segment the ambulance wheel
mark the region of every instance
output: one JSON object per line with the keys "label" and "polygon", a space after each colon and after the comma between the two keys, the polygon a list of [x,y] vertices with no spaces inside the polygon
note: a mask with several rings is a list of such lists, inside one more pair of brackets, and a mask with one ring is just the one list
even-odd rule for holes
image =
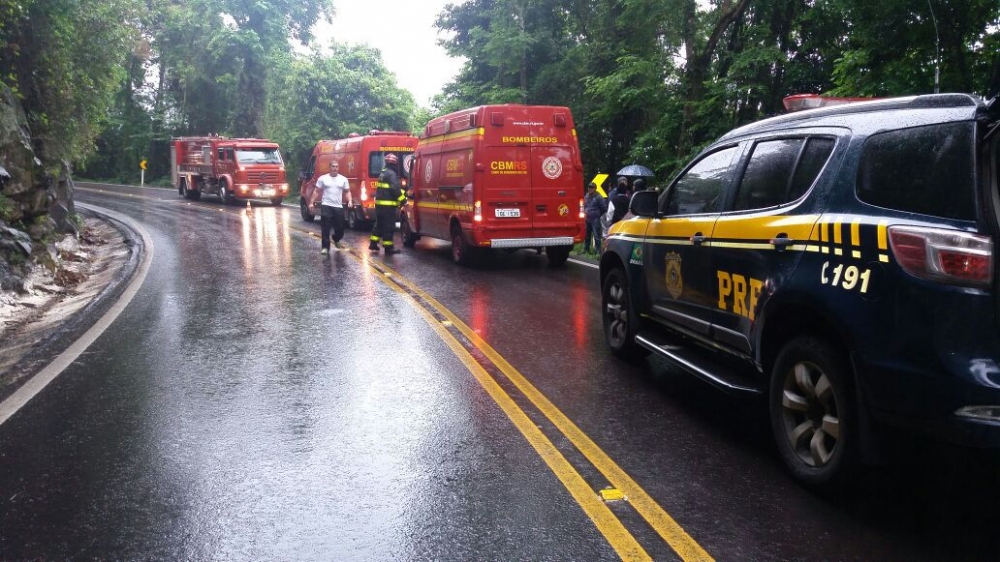
{"label": "ambulance wheel", "polygon": [[551,266],[560,266],[566,263],[572,247],[568,245],[566,246],[547,246],[545,251],[548,257],[549,262]]}
{"label": "ambulance wheel", "polygon": [[359,230],[360,226],[360,221],[357,216],[356,212],[352,207],[347,214],[347,219],[348,227],[352,230]]}
{"label": "ambulance wheel", "polygon": [[419,238],[419,236],[413,232],[409,224],[408,219],[405,215],[401,215],[400,228],[401,236],[404,246],[409,248],[413,248]]}
{"label": "ambulance wheel", "polygon": [[452,258],[455,263],[461,265],[468,265],[472,260],[472,250],[462,233],[461,229],[458,225],[454,225],[451,230],[452,246]]}
{"label": "ambulance wheel", "polygon": [[852,390],[849,364],[844,354],[822,339],[810,336],[802,336],[791,340],[783,346],[777,357],[772,371],[769,398],[769,409],[773,436],[782,459],[794,478],[803,484],[823,490],[836,490],[849,482],[857,468],[860,456],[856,409]]}
{"label": "ambulance wheel", "polygon": [[305,199],[305,198],[300,197],[300,214],[303,221],[308,222],[313,222],[316,216],[309,212],[309,206]]}
{"label": "ambulance wheel", "polygon": [[635,308],[626,273],[622,267],[618,266],[611,270],[607,275],[602,286],[602,323],[606,342],[613,354],[621,358],[630,360],[646,357],[650,352],[636,343],[635,338],[639,328],[639,318]]}
{"label": "ambulance wheel", "polygon": [[283,202],[283,197],[275,197],[270,200],[272,205],[276,207],[281,206]]}

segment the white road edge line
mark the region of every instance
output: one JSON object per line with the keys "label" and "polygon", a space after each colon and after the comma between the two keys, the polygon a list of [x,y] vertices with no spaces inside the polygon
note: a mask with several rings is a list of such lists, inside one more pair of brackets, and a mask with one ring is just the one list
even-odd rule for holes
{"label": "white road edge line", "polygon": [[599,269],[599,266],[595,264],[588,262],[571,258],[567,260],[573,263],[596,269]]}
{"label": "white road edge line", "polygon": [[126,224],[141,235],[145,250],[138,271],[120,297],[100,319],[65,351],[0,404],[0,425],[2,425],[63,372],[75,360],[108,328],[130,302],[141,286],[149,270],[153,255],[152,241],[147,232],[132,220],[118,213],[105,209],[77,203],[80,207],[96,210]]}

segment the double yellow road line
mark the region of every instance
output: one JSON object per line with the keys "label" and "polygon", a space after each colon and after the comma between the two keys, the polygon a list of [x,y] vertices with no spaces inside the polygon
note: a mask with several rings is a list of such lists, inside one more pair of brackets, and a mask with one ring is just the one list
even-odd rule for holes
{"label": "double yellow road line", "polygon": [[652,559],[631,533],[558,449],[472,354],[453,331],[457,331],[469,344],[480,352],[539,410],[608,481],[614,488],[622,492],[632,506],[683,560],[712,560],[711,556],[622,469],[582,431],[484,340],[448,309],[413,283],[382,263],[365,259],[350,251],[350,256],[371,268],[386,285],[405,296],[468,369],[534,448],[621,557],[628,560],[647,560]]}
{"label": "double yellow road line", "polygon": [[[626,560],[651,560],[650,555],[560,451],[470,351],[469,347],[476,349],[546,418],[607,480],[613,487],[622,493],[632,507],[682,560],[712,560],[711,556],[622,469],[582,431],[483,339],[441,303],[383,263],[362,257],[353,251],[343,252],[370,269],[389,287],[406,298],[454,353],[519,430],[577,502],[620,557]],[[291,224],[291,228],[314,237],[318,234],[312,230]],[[219,209],[236,215],[242,211]],[[97,193],[105,190],[88,189]]]}

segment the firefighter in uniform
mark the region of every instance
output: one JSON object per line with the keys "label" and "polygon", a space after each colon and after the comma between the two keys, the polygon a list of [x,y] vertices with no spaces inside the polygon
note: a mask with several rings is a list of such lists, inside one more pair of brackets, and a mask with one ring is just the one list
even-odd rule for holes
{"label": "firefighter in uniform", "polygon": [[406,202],[405,193],[401,191],[400,183],[396,169],[398,165],[398,157],[394,154],[390,153],[385,156],[385,167],[382,171],[376,184],[374,199],[376,210],[376,219],[370,240],[369,251],[378,252],[378,245],[380,241],[387,255],[401,252],[394,247],[393,237],[399,208]]}

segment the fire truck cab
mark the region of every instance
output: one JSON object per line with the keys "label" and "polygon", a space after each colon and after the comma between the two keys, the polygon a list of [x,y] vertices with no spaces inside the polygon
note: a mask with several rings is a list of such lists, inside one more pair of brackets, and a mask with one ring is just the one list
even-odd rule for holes
{"label": "fire truck cab", "polygon": [[330,161],[338,161],[340,174],[346,177],[350,186],[354,206],[346,210],[348,226],[353,229],[369,227],[375,219],[374,186],[384,166],[384,155],[391,153],[396,155],[400,163],[398,171],[403,190],[408,188],[413,156],[417,145],[417,137],[409,132],[385,131],[372,130],[366,136],[353,133],[344,139],[318,141],[312,151],[308,162],[300,173],[300,211],[302,219],[308,223],[316,218],[310,204],[318,177],[329,172]]}
{"label": "fire truck cab", "polygon": [[284,164],[280,155],[279,145],[266,139],[244,138],[230,138],[218,136],[182,137],[173,139],[170,147],[172,183],[181,195],[190,200],[198,200],[203,193],[217,196],[226,204],[253,199],[269,199],[274,206],[280,205],[288,191]]}
{"label": "fire truck cab", "polygon": [[452,260],[461,264],[490,249],[544,248],[551,264],[558,265],[565,262],[574,244],[582,241],[585,231],[583,200],[583,171],[573,118],[568,107],[507,104],[473,107],[430,120],[421,136],[415,156],[411,199],[402,212],[400,224],[404,244],[411,248],[422,235],[452,241]]}

